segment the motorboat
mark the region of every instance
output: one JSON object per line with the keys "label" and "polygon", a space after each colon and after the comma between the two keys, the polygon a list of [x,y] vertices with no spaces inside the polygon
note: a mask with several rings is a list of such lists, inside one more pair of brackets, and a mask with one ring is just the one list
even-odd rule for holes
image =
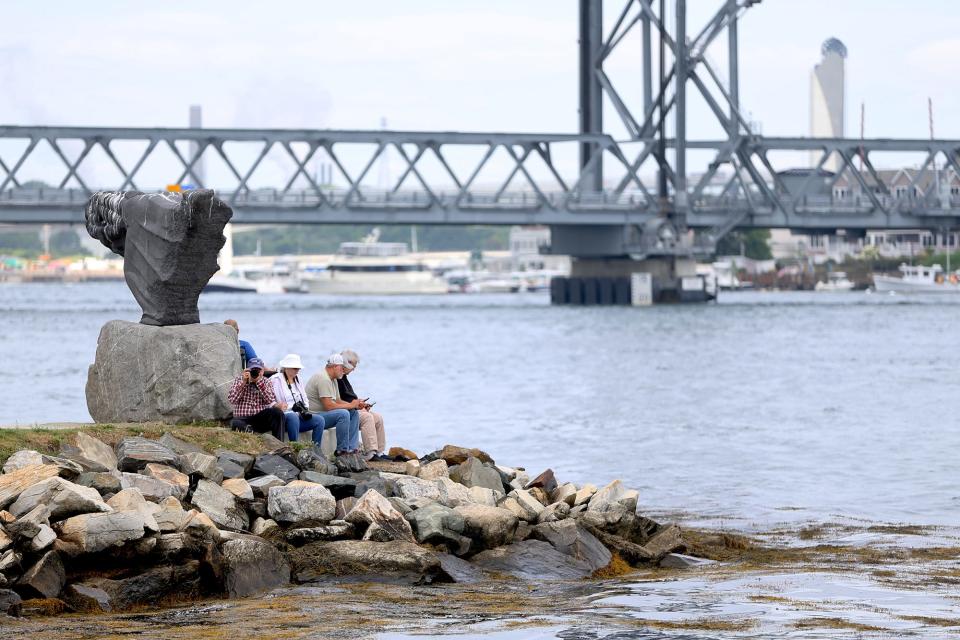
{"label": "motorboat", "polygon": [[302,284],[294,275],[290,264],[278,262],[271,266],[236,266],[229,272],[225,274],[215,274],[204,288],[203,292],[253,293],[266,294],[279,294],[302,291]]}
{"label": "motorboat", "polygon": [[849,280],[846,273],[841,271],[827,273],[827,281],[818,281],[814,287],[815,291],[822,292],[844,292],[853,290],[855,284]]}
{"label": "motorboat", "polygon": [[306,269],[300,279],[310,293],[321,294],[366,295],[428,294],[442,294],[448,291],[448,282],[433,272],[417,255],[408,253],[407,243],[379,242],[373,234],[362,242],[342,242],[332,261],[323,269]]}
{"label": "motorboat", "polygon": [[917,293],[960,293],[960,279],[955,271],[947,275],[940,264],[929,266],[917,266],[901,264],[898,269],[902,275],[898,277],[884,274],[873,274],[874,288],[877,292]]}

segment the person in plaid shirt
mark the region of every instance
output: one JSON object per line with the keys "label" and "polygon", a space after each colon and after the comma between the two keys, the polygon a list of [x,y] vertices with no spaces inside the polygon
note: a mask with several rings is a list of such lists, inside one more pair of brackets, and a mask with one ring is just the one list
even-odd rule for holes
{"label": "person in plaid shirt", "polygon": [[259,358],[252,358],[247,363],[247,367],[235,380],[228,394],[228,398],[234,409],[233,428],[240,430],[253,430],[261,433],[270,432],[279,439],[283,438],[284,412],[287,408],[286,402],[277,401],[272,386],[263,374],[264,364]]}

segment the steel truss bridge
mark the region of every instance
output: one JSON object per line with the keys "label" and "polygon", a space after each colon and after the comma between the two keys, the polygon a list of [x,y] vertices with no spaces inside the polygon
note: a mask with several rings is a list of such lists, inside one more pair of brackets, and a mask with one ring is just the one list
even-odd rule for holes
{"label": "steel truss bridge", "polygon": [[[785,228],[814,232],[873,229],[950,229],[960,224],[960,197],[935,191],[933,174],[951,169],[960,176],[960,140],[828,139],[765,137],[753,131],[740,106],[738,75],[738,21],[757,0],[723,0],[713,17],[696,32],[687,30],[686,0],[673,0],[673,25],[665,23],[664,0],[619,0],[612,28],[603,28],[604,0],[580,0],[579,36],[580,132],[575,134],[534,134],[382,131],[117,128],[0,126],[0,223],[75,223],[83,220],[83,204],[93,191],[135,189],[150,191],[165,186],[143,183],[141,171],[161,149],[180,170],[169,182],[205,186],[200,159],[216,157],[233,177],[233,187],[217,191],[234,209],[236,223],[485,224],[544,224],[556,227],[608,228],[600,253],[676,254],[688,229],[697,231],[697,246],[707,248],[733,228]],[[608,74],[604,64],[627,37],[641,39],[642,100],[632,106]],[[880,176],[873,159],[887,153],[910,153],[925,159],[906,190],[894,195]],[[686,134],[688,94],[701,95],[723,135],[713,140],[689,140]],[[63,177],[51,188],[30,183],[23,167],[44,146],[63,163]],[[120,177],[113,184],[92,184],[81,178],[95,154],[107,158]],[[278,153],[285,159],[286,173],[273,188],[252,187],[268,156]],[[402,171],[392,186],[371,186],[375,166],[386,152],[399,159]],[[601,113],[606,101],[612,106],[627,136],[616,139],[605,130]],[[725,79],[707,52],[723,32],[727,44]],[[706,173],[692,177],[687,170],[688,151],[712,155]],[[320,159],[331,167],[336,179],[320,182],[308,167]],[[137,159],[121,161],[117,145],[140,143]],[[784,174],[812,153],[819,157],[815,169]],[[495,161],[510,168],[494,182],[482,177]],[[469,151],[474,159],[466,170],[455,167],[450,158]],[[345,156],[365,158],[358,168],[348,168]],[[847,195],[837,198],[833,186],[843,179]],[[231,149],[242,143],[255,151],[239,154]],[[557,160],[572,146],[574,162]],[[828,161],[840,165],[837,172],[821,171]]]}

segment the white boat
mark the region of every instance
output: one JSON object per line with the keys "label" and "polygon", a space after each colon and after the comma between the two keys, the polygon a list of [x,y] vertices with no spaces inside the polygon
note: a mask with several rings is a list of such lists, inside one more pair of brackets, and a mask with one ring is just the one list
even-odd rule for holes
{"label": "white boat", "polygon": [[819,292],[844,292],[853,290],[855,284],[848,279],[846,272],[836,271],[827,274],[827,281],[823,282],[817,282],[814,289]]}
{"label": "white boat", "polygon": [[389,243],[377,242],[375,233],[364,241],[342,243],[337,254],[328,266],[321,270],[307,269],[300,279],[311,293],[357,295],[439,294],[448,292],[448,282],[437,275],[417,256],[408,253],[407,243]]}
{"label": "white boat", "polygon": [[957,273],[945,274],[943,269],[940,265],[926,266],[914,266],[902,264],[898,267],[903,277],[898,277],[875,273],[873,277],[875,291],[880,292],[917,293],[960,293],[960,283]]}
{"label": "white boat", "polygon": [[499,274],[486,271],[460,270],[448,271],[444,276],[448,285],[448,292],[453,293],[516,293],[525,287],[521,279],[511,274]]}
{"label": "white boat", "polygon": [[228,274],[215,274],[204,288],[204,293],[215,292],[277,294],[281,294],[289,292],[298,292],[301,286],[299,280],[292,275],[290,265],[286,264],[276,263],[272,266],[236,266]]}

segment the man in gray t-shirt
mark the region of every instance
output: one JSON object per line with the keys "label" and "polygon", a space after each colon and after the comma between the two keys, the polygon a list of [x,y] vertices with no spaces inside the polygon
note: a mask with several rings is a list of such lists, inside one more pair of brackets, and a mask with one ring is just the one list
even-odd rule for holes
{"label": "man in gray t-shirt", "polygon": [[360,446],[358,400],[346,403],[341,400],[336,380],[344,375],[343,359],[340,354],[332,354],[327,360],[325,368],[311,377],[308,381],[305,388],[309,409],[323,417],[327,429],[336,426],[338,466],[345,466],[355,470],[366,467],[358,453]]}

